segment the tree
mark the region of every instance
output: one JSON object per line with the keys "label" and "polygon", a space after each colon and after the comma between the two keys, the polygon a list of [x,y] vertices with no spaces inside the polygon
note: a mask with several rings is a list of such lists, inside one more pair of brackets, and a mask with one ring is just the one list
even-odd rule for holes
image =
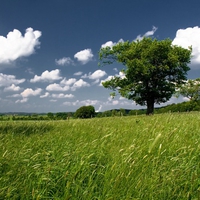
{"label": "tree", "polygon": [[58,120],[66,120],[68,116],[69,115],[65,112],[58,112],[57,114],[56,112],[55,118]]}
{"label": "tree", "polygon": [[120,109],[120,116],[125,116],[126,114],[126,113],[125,109],[121,108]]}
{"label": "tree", "polygon": [[80,118],[89,118],[94,117],[95,113],[95,108],[93,106],[89,105],[90,106],[83,106],[76,110],[75,115],[75,117]]}
{"label": "tree", "polygon": [[140,41],[126,42],[121,42],[112,47],[101,48],[99,53],[100,65],[103,66],[107,64],[113,64],[115,61],[122,64],[126,67],[121,70],[121,75],[115,76],[108,80],[102,83],[104,87],[116,91],[118,91],[120,95],[126,98],[134,101],[138,104],[147,106],[147,114],[152,114],[154,110],[154,104],[157,103],[158,104],[163,103],[169,100],[175,91],[176,85],[183,84],[186,79],[187,72],[189,71],[188,63],[190,63],[191,53],[192,50],[190,46],[188,50],[181,47],[173,45],[171,40],[167,39],[159,41],[155,39],[149,38],[144,38]]}
{"label": "tree", "polygon": [[48,118],[52,120],[54,119],[54,114],[50,112],[48,112],[47,115]]}
{"label": "tree", "polygon": [[190,79],[185,82],[185,84],[181,85],[177,90],[177,96],[183,95],[182,96],[186,97],[192,101],[196,101],[200,100],[200,78],[198,78],[194,80]]}

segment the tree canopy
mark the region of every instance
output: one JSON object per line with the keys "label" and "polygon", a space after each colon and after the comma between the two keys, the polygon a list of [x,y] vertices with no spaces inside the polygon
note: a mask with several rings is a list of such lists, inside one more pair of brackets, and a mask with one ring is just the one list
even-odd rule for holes
{"label": "tree canopy", "polygon": [[83,106],[77,109],[75,113],[75,117],[80,118],[89,118],[94,117],[95,113],[95,108],[93,106],[89,105],[90,106]]}
{"label": "tree canopy", "polygon": [[121,42],[112,47],[101,48],[99,53],[100,65],[103,66],[107,64],[112,64],[116,62],[120,63],[125,66],[121,71],[123,75],[114,76],[109,80],[102,83],[104,87],[119,92],[120,95],[126,98],[134,101],[141,106],[147,105],[147,114],[152,114],[154,110],[154,103],[158,104],[163,103],[169,100],[175,91],[177,85],[183,84],[186,79],[187,81],[187,72],[191,69],[187,66],[190,62],[192,48],[185,49],[181,47],[173,45],[171,39],[160,40],[149,38],[144,38],[141,40],[133,41]]}
{"label": "tree canopy", "polygon": [[200,78],[198,78],[193,80],[191,79],[188,80],[184,83],[186,84],[181,85],[178,89],[177,94],[178,92],[178,96],[181,95],[188,98],[189,99],[193,101],[195,101],[200,100]]}

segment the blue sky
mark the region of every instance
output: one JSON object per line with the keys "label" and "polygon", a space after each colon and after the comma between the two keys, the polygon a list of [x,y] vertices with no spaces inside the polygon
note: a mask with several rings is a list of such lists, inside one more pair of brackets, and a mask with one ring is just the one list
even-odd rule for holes
{"label": "blue sky", "polygon": [[[102,46],[111,46],[121,41],[140,39],[146,36],[156,38],[160,40],[170,38],[176,44],[186,48],[192,44],[193,50],[193,57],[190,65],[191,69],[188,74],[188,78],[192,79],[200,77],[200,14],[199,10],[200,4],[200,0],[170,0],[166,1],[156,0],[54,0],[1,0],[0,13],[0,112],[71,112],[84,105],[93,105],[97,111],[104,111],[110,109],[119,108],[134,109],[141,108],[132,101],[124,99],[119,96],[113,99],[109,97],[110,91],[102,87],[101,82],[109,77],[120,74],[121,65],[117,64],[103,67],[98,67],[98,51]],[[179,102],[184,100],[184,98],[175,99],[173,96],[167,104]]]}

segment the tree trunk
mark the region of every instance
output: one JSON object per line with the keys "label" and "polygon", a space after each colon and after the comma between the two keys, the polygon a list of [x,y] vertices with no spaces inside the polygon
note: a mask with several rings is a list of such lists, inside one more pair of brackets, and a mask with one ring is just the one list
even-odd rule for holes
{"label": "tree trunk", "polygon": [[147,110],[146,115],[152,115],[154,111],[154,99],[148,99],[147,102]]}

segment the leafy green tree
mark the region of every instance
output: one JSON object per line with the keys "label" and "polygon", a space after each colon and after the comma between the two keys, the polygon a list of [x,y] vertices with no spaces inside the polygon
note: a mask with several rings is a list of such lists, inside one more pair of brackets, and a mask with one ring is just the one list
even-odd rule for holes
{"label": "leafy green tree", "polygon": [[54,118],[54,114],[50,112],[48,112],[47,115],[48,119],[49,119],[53,120]]}
{"label": "leafy green tree", "polygon": [[178,97],[180,95],[181,95],[188,98],[189,99],[193,101],[195,101],[200,100],[200,78],[198,78],[194,80],[191,79],[186,81],[185,84],[181,85],[177,90]]}
{"label": "leafy green tree", "polygon": [[57,114],[56,112],[55,118],[58,120],[66,120],[68,116],[69,115],[65,112],[58,112]]}
{"label": "leafy green tree", "polygon": [[172,45],[172,41],[169,39],[159,41],[155,39],[149,38],[145,38],[139,41],[125,42],[121,42],[112,47],[101,48],[99,53],[100,65],[113,64],[115,61],[122,64],[126,67],[120,71],[124,74],[123,75],[115,76],[107,81],[103,82],[103,87],[116,91],[118,91],[120,95],[126,98],[134,101],[138,104],[143,106],[146,105],[147,107],[147,114],[152,114],[154,110],[154,104],[157,103],[158,104],[163,103],[169,100],[175,91],[176,86],[183,83],[189,70],[188,63],[190,63],[191,54],[192,48],[186,49],[178,46]]}
{"label": "leafy green tree", "polygon": [[125,109],[121,108],[120,107],[120,111],[118,112],[120,112],[120,116],[125,116],[126,114],[126,113]]}
{"label": "leafy green tree", "polygon": [[76,110],[75,115],[75,117],[80,118],[89,118],[94,117],[95,113],[95,108],[93,106],[89,105],[90,106],[83,106]]}
{"label": "leafy green tree", "polygon": [[108,117],[112,116],[112,111],[110,110],[106,111],[105,110],[102,114],[102,117]]}

